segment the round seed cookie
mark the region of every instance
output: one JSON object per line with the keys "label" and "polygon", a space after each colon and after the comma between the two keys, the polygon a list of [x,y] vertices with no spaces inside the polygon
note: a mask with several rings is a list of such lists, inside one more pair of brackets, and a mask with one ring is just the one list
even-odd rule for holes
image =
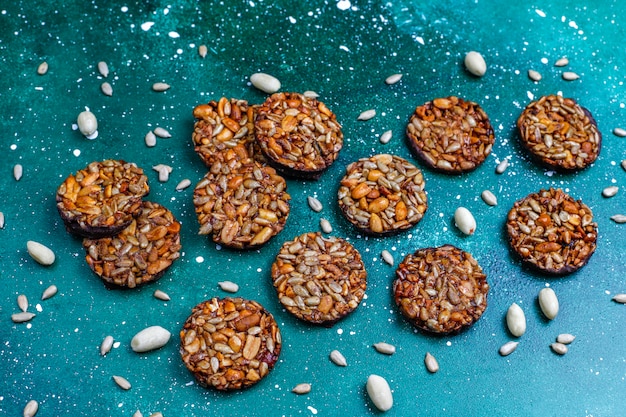
{"label": "round seed cookie", "polygon": [[280,301],[287,310],[301,320],[317,324],[331,325],[356,309],[363,297],[367,286],[367,274],[359,252],[348,241],[335,237],[324,237],[319,232],[303,234],[291,241],[284,243],[272,266],[271,275]]}
{"label": "round seed cookie", "polygon": [[386,154],[380,154],[367,158],[363,158],[349,165],[346,169],[346,174],[343,178],[338,192],[338,201],[342,212],[348,221],[364,232],[376,235],[381,235],[399,232],[407,229],[418,223],[422,218],[427,208],[427,197],[424,189],[425,183],[421,170],[404,159],[397,156]]}
{"label": "round seed cookie", "polygon": [[541,271],[552,274],[565,274],[573,272],[585,265],[596,249],[597,233],[597,225],[593,220],[593,214],[589,207],[573,198],[561,190],[551,188],[547,190],[541,190],[537,193],[533,193],[515,203],[513,207],[509,212],[506,224],[511,247],[519,255],[523,262]]}
{"label": "round seed cookie", "polygon": [[409,145],[415,153],[431,168],[448,173],[460,173],[474,170],[482,163],[491,152],[493,144],[495,140],[494,131],[487,115],[477,103],[452,96],[445,98],[437,98],[417,107],[409,120],[406,130]]}
{"label": "round seed cookie", "polygon": [[334,162],[343,145],[343,135],[340,124],[336,120],[336,116],[325,105],[314,98],[310,98],[298,93],[281,93],[272,94],[257,110],[257,115],[255,121],[255,132],[262,151],[270,164],[283,173],[296,177],[316,179]]}
{"label": "round seed cookie", "polygon": [[200,226],[199,234],[210,234],[216,243],[236,249],[246,249],[260,246],[283,229],[290,212],[289,195],[286,191],[286,181],[271,167],[263,165],[251,159],[232,158],[224,162],[217,161],[211,166],[210,170],[196,186],[194,193],[194,202],[195,210]]}
{"label": "round seed cookie", "polygon": [[236,148],[241,157],[251,157],[263,163],[264,158],[257,143],[254,132],[255,106],[249,104],[244,100],[222,97],[217,102],[213,100],[208,103],[196,106],[193,110],[193,115],[196,119],[192,136],[195,151],[209,168],[223,150]]}
{"label": "round seed cookie", "polygon": [[57,190],[56,195],[57,208],[68,232],[83,237],[95,238],[114,235],[119,233],[128,226],[140,209],[142,197],[148,194],[149,188],[147,178],[142,169],[133,164],[120,160],[105,160],[101,162],[93,162],[83,169],[67,177]]}
{"label": "round seed cookie", "polygon": [[203,302],[194,307],[191,314],[186,320],[180,333],[181,342],[180,351],[184,364],[193,375],[201,386],[214,388],[220,390],[235,390],[249,387],[257,383],[271,371],[279,357],[282,345],[280,332],[277,324],[272,315],[257,302],[238,298],[214,298]]}
{"label": "round seed cookie", "polygon": [[180,255],[180,224],[169,210],[156,203],[144,201],[141,206],[138,216],[132,220],[129,226],[116,236],[93,239],[87,238],[83,240],[83,246],[86,251],[86,260],[91,269],[107,283],[118,286],[132,288],[158,279]]}
{"label": "round seed cookie", "polygon": [[404,316],[415,326],[426,331],[441,334],[456,332],[468,327],[481,317],[487,306],[487,298],[489,287],[485,275],[475,259],[468,253],[451,245],[445,245],[440,247],[421,249],[407,256],[397,268],[393,289],[395,301]]}
{"label": "round seed cookie", "polygon": [[524,147],[539,161],[550,168],[569,170],[573,170],[585,168],[595,161],[600,152],[601,146],[601,134],[594,119],[589,111],[578,104],[574,99],[566,98],[556,95],[548,95],[530,103],[525,109],[517,120],[517,124]]}

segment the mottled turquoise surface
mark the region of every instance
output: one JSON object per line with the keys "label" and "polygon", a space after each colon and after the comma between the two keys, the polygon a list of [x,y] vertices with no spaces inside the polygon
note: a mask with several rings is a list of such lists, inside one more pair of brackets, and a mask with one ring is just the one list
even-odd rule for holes
{"label": "mottled turquoise surface", "polygon": [[[246,1],[199,2],[182,0],[137,2],[72,0],[63,2],[3,1],[0,6],[0,206],[6,221],[0,240],[0,415],[20,416],[28,399],[40,402],[39,416],[130,416],[139,408],[145,416],[160,410],[164,416],[355,416],[378,415],[364,390],[366,379],[372,373],[386,377],[394,393],[394,406],[386,416],[622,416],[626,407],[626,308],[610,300],[615,293],[626,292],[626,226],[611,222],[610,216],[626,212],[626,173],[619,165],[626,156],[626,139],[612,135],[613,127],[626,127],[626,51],[624,47],[626,4],[622,1],[407,1],[340,2]],[[285,91],[315,90],[344,126],[345,146],[336,162],[317,182],[287,181],[293,208],[285,230],[261,250],[242,253],[218,248],[205,237],[198,236],[192,201],[193,187],[177,193],[175,184],[187,177],[195,184],[206,170],[191,146],[192,107],[223,95],[261,103],[266,95],[250,86],[248,77],[259,70],[279,77]],[[458,95],[480,103],[491,118],[497,136],[492,155],[474,173],[450,177],[424,169],[430,206],[421,224],[395,237],[369,238],[362,236],[341,217],[335,201],[338,182],[347,163],[378,152],[395,153],[419,164],[405,145],[404,128],[414,107],[437,96]],[[84,263],[81,243],[66,233],[55,209],[54,192],[64,177],[93,161],[121,157],[146,169],[152,188],[149,198],[170,208],[182,223],[183,256],[159,282],[132,291],[108,290]],[[274,314],[283,332],[284,347],[278,364],[266,379],[246,392],[220,393],[197,386],[179,358],[177,333],[193,306],[209,297],[226,295],[216,283],[228,279],[241,285],[238,295],[259,301]],[[369,280],[366,298],[353,314],[332,328],[312,327],[296,320],[280,307],[270,281],[269,268],[282,242],[307,231],[317,231],[321,216],[331,221],[335,235],[348,238],[363,255]],[[469,330],[455,336],[434,337],[414,330],[397,312],[390,291],[395,269],[380,261],[381,250],[390,250],[397,262],[417,248],[451,243],[475,255],[487,275],[491,288],[486,314]],[[517,199],[547,186],[561,187],[593,208],[599,229],[598,250],[584,269],[567,277],[552,278],[529,272],[509,253],[503,227],[507,211]],[[593,113],[604,136],[602,154],[591,168],[575,174],[556,174],[535,165],[521,149],[514,124],[523,107],[534,97],[558,92],[576,99]],[[511,339],[503,320],[507,309],[515,301],[525,310],[529,329],[512,355],[501,358],[497,348]],[[136,355],[128,345],[134,333],[150,325],[162,325],[174,334],[168,345],[158,351]],[[562,308],[555,321],[545,321],[537,305],[536,293],[548,284],[556,290]],[[98,139],[89,142],[71,127],[85,106],[95,113],[100,124]],[[472,210],[479,225],[474,236],[464,237],[453,227],[452,214],[459,205]],[[25,251],[28,239],[44,243],[55,251],[58,260],[48,268],[35,263]],[[461,64],[470,49],[483,53],[489,69],[483,78],[472,77]],[[12,324],[17,294],[25,294],[36,317],[28,324]],[[548,346],[563,331],[578,336],[565,356],[556,356]],[[113,97],[103,96],[96,64],[103,59],[109,66]],[[144,146],[144,134],[159,125],[174,134],[151,148]],[[174,168],[168,183],[159,183],[152,164],[169,164]],[[441,371],[429,375],[422,362],[427,351],[439,360]],[[394,356],[379,355],[371,345],[382,340],[397,346]],[[99,345],[107,334],[120,343],[105,357],[99,356]],[[340,349],[349,363],[343,369],[327,359],[332,349]],[[499,205],[490,208],[479,197],[485,188],[498,195]],[[311,382],[313,391],[300,397],[289,391],[298,383]],[[124,392],[113,383],[111,375],[126,376],[133,388]],[[325,204],[321,213],[312,212],[305,201],[310,194]],[[41,302],[41,292],[53,282],[59,289],[57,296]],[[611,200],[601,196],[602,188],[616,184],[620,190]],[[172,296],[171,302],[161,302],[151,295],[157,287]],[[162,94],[151,91],[153,82],[168,82],[172,88]],[[366,109],[376,109],[376,117],[363,123],[356,117]],[[562,70],[576,71],[581,79],[569,82],[560,79]],[[403,73],[402,81],[389,87],[383,81],[393,73]],[[511,166],[500,176],[493,169],[505,157]],[[527,70],[533,68],[544,76],[537,84],[528,79]],[[24,178],[15,182],[11,168],[23,164]],[[198,44],[207,44],[210,53],[202,60],[196,52]],[[42,61],[48,61],[49,72],[41,77],[35,71]],[[394,133],[386,146],[377,140],[386,129]],[[565,55],[571,62],[566,68],[553,67],[554,62]]]}

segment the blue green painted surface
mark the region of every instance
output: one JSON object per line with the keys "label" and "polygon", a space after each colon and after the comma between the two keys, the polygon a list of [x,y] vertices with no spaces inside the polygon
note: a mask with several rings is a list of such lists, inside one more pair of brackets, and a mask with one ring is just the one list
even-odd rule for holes
{"label": "blue green painted surface", "polygon": [[[0,7],[0,205],[7,224],[0,234],[0,415],[17,416],[31,397],[41,402],[38,416],[130,416],[139,408],[145,416],[160,410],[166,416],[377,416],[363,388],[369,373],[384,375],[393,390],[395,405],[386,415],[455,416],[620,416],[626,406],[625,308],[611,301],[612,295],[626,291],[626,228],[611,221],[609,216],[626,212],[626,172],[618,165],[626,156],[626,139],[612,135],[612,128],[626,125],[626,51],[623,47],[626,5],[619,1],[500,2],[495,0],[436,2],[396,1],[364,3],[267,1],[207,2],[179,1],[137,3],[74,0],[57,4],[29,1],[3,2]],[[249,75],[260,70],[277,76],[286,91],[316,90],[344,127],[345,145],[336,163],[317,182],[287,181],[293,208],[285,230],[261,250],[243,253],[220,249],[204,237],[198,236],[190,189],[177,193],[174,186],[185,177],[196,183],[206,170],[190,144],[193,106],[224,95],[260,103],[266,97],[247,83]],[[432,98],[455,94],[482,104],[497,131],[493,153],[479,169],[463,176],[447,176],[424,170],[430,206],[421,224],[401,235],[379,239],[362,237],[341,217],[334,198],[345,165],[358,158],[385,151],[416,161],[404,143],[404,127],[414,107]],[[67,235],[55,210],[54,191],[63,178],[95,160],[121,157],[146,169],[152,188],[149,198],[170,208],[182,223],[183,258],[157,283],[132,291],[107,290],[85,264],[80,241]],[[177,333],[194,304],[213,296],[225,296],[216,283],[226,279],[239,283],[239,295],[257,300],[275,315],[283,331],[284,346],[279,363],[266,379],[248,391],[223,394],[198,387],[179,359]],[[280,307],[269,279],[270,265],[282,242],[306,231],[317,230],[320,217],[329,219],[337,236],[348,238],[362,254],[369,274],[367,297],[355,313],[328,330],[299,323]],[[395,270],[381,261],[380,251],[387,248],[398,261],[417,248],[451,243],[475,255],[491,283],[488,310],[470,330],[455,336],[433,337],[416,331],[397,313],[389,291]],[[598,250],[584,269],[565,278],[550,278],[526,271],[508,251],[503,226],[507,211],[517,199],[546,186],[561,187],[593,208],[599,227]],[[535,165],[519,147],[514,121],[530,98],[557,92],[576,99],[593,113],[604,136],[603,151],[593,167],[575,174],[555,174]],[[510,339],[503,316],[513,301],[525,310],[529,328],[512,356],[500,358],[497,348]],[[174,337],[164,349],[138,356],[128,346],[134,333],[155,323],[169,329]],[[555,289],[562,307],[554,322],[543,320],[535,296],[547,283]],[[71,128],[86,105],[98,116],[100,136],[92,142]],[[467,206],[477,218],[478,229],[472,237],[460,236],[451,221],[455,207]],[[26,252],[26,240],[43,242],[57,253],[57,263],[47,268],[36,264]],[[480,80],[463,71],[462,58],[468,50],[480,50],[488,64],[488,73]],[[18,293],[27,295],[37,315],[30,324],[12,324]],[[563,331],[578,336],[567,355],[559,358],[547,346]],[[101,60],[108,62],[114,97],[101,95],[96,63]],[[148,150],[143,135],[158,125],[174,134]],[[553,62],[566,55],[571,61],[567,69],[582,75],[579,81],[564,82]],[[175,168],[168,183],[159,183],[151,166],[162,162]],[[97,350],[103,338],[110,334],[121,344],[103,359]],[[442,370],[431,376],[422,363],[426,351],[438,358]],[[381,340],[395,345],[399,351],[390,357],[376,353],[371,345]],[[339,349],[349,361],[346,368],[335,367],[327,358],[332,349]],[[499,205],[490,208],[478,197],[484,188],[498,195]],[[325,206],[321,213],[313,213],[306,204],[307,195],[316,195]],[[298,397],[289,391],[299,382],[312,383],[312,393]],[[111,380],[113,374],[126,376],[133,389],[123,392]],[[54,282],[60,290],[54,298],[40,302],[41,291]],[[601,197],[601,189],[614,184],[621,188],[612,200]],[[361,111],[374,108],[378,115],[367,123],[356,120]],[[149,87],[160,80],[173,86],[165,93],[154,93]],[[506,173],[497,176],[493,169],[504,157],[511,161]],[[533,84],[525,74],[530,67],[542,73],[543,81]],[[24,166],[24,177],[17,183],[10,172],[17,162]],[[157,287],[173,298],[167,304],[151,297]],[[394,73],[405,74],[399,83],[388,87],[383,79]],[[382,146],[377,139],[385,130],[393,130],[392,142]],[[45,59],[51,67],[45,76],[36,75],[36,67]],[[210,48],[203,60],[196,51],[201,43]]]}

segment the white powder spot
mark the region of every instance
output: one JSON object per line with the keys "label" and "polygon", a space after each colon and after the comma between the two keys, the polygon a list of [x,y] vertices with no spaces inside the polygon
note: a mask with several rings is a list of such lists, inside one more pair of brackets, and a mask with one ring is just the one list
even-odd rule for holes
{"label": "white powder spot", "polygon": [[154,22],[145,22],[141,24],[141,26],[142,30],[147,31],[156,23]]}
{"label": "white powder spot", "polygon": [[315,408],[311,406],[307,406],[307,407],[311,412],[314,416],[315,415],[318,413],[317,409],[315,409]]}
{"label": "white powder spot", "polygon": [[43,91],[43,87],[41,87],[37,86],[36,88],[35,86],[35,90],[42,91]]}
{"label": "white powder spot", "polygon": [[422,37],[418,36],[417,37],[416,35],[415,40],[422,45],[426,44],[424,43],[424,39]]}
{"label": "white powder spot", "polygon": [[543,10],[537,9],[534,11],[541,17],[546,17],[546,16],[545,12],[541,11]]}
{"label": "white powder spot", "polygon": [[190,386],[194,385],[194,381],[193,380],[188,382],[184,385],[186,386]]}
{"label": "white powder spot", "polygon": [[258,267],[256,271],[259,273],[263,272],[262,271],[262,268],[259,267],[259,269]]}
{"label": "white powder spot", "polygon": [[348,10],[351,6],[351,4],[349,0],[340,0],[339,2],[338,0],[337,7],[341,10]]}
{"label": "white powder spot", "polygon": [[337,334],[342,335],[343,333],[343,329],[339,328],[337,330]]}
{"label": "white powder spot", "polygon": [[202,263],[204,262],[204,258],[201,256],[197,256],[196,258],[196,262],[198,263]]}
{"label": "white powder spot", "polygon": [[124,13],[128,12],[128,7],[126,6],[122,6],[121,9],[122,12]]}
{"label": "white powder spot", "polygon": [[570,26],[568,27],[571,27],[575,29],[578,29],[578,27],[575,21],[570,21],[568,25]]}
{"label": "white powder spot", "polygon": [[26,327],[28,328],[26,329],[31,329],[32,327],[32,323],[27,323]]}
{"label": "white powder spot", "polygon": [[73,151],[73,155],[76,157],[80,156],[81,152],[79,149],[74,149]]}
{"label": "white powder spot", "polygon": [[549,62],[547,58],[543,57],[545,58],[541,58],[541,62],[544,64],[548,64],[548,62]]}
{"label": "white powder spot", "polygon": [[527,92],[527,97],[531,100],[535,99],[534,98],[534,94],[532,92],[528,91]]}
{"label": "white powder spot", "polygon": [[290,23],[294,24],[298,21],[294,18],[295,17],[289,16],[289,18],[288,18],[290,22]]}
{"label": "white powder spot", "polygon": [[15,150],[17,149],[17,145],[16,144],[12,144],[10,147],[11,150]]}
{"label": "white powder spot", "polygon": [[119,346],[121,345],[121,342],[117,341],[111,346],[116,349],[120,347]]}
{"label": "white powder spot", "polygon": [[451,346],[452,345],[451,341],[447,341],[446,344],[447,346]]}
{"label": "white powder spot", "polygon": [[172,31],[168,33],[168,36],[175,39],[180,37],[179,33],[175,32],[176,31]]}
{"label": "white powder spot", "polygon": [[179,55],[183,53],[183,50],[179,48],[176,52],[178,53],[176,54],[180,54]]}
{"label": "white powder spot", "polygon": [[40,305],[42,304],[36,304],[35,309],[39,312],[41,313],[43,310],[42,306]]}
{"label": "white powder spot", "polygon": [[350,52],[349,48],[343,45],[340,45],[339,49],[343,50],[347,52]]}

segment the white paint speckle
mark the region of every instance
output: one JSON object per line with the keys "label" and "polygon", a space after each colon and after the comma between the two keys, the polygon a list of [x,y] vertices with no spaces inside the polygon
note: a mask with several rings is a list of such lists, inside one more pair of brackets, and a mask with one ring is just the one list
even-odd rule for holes
{"label": "white paint speckle", "polygon": [[79,149],[74,149],[73,152],[72,152],[75,157],[76,157],[80,156],[81,152]]}
{"label": "white paint speckle", "polygon": [[527,97],[531,100],[535,99],[534,98],[534,94],[531,91],[527,91]]}
{"label": "white paint speckle", "polygon": [[122,12],[124,13],[128,12],[128,7],[126,6],[122,6],[121,9]]}
{"label": "white paint speckle", "polygon": [[197,263],[202,263],[204,262],[204,258],[201,256],[197,256],[195,260],[196,260]]}
{"label": "white paint speckle", "polygon": [[141,24],[141,29],[145,31],[147,31],[156,23],[154,22],[145,22]]}
{"label": "white paint speckle", "polygon": [[546,17],[546,16],[545,12],[541,11],[543,10],[537,9],[534,11],[541,17]]}
{"label": "white paint speckle", "polygon": [[12,144],[10,147],[11,150],[15,150],[17,149],[17,145],[16,144]]}
{"label": "white paint speckle", "polygon": [[168,34],[168,36],[174,39],[179,38],[180,36],[180,34],[174,31],[170,31]]}
{"label": "white paint speckle", "polygon": [[546,64],[548,64],[549,61],[548,60],[546,57],[542,57],[544,58],[541,58],[541,63]]}
{"label": "white paint speckle", "polygon": [[337,334],[342,335],[343,333],[343,329],[339,328],[337,330]]}
{"label": "white paint speckle", "polygon": [[337,7],[341,10],[348,10],[351,6],[351,4],[349,0],[340,0],[339,2],[338,0]]}
{"label": "white paint speckle", "polygon": [[317,409],[315,409],[315,408],[311,406],[307,406],[307,407],[311,412],[314,416],[315,415],[318,413]]}

